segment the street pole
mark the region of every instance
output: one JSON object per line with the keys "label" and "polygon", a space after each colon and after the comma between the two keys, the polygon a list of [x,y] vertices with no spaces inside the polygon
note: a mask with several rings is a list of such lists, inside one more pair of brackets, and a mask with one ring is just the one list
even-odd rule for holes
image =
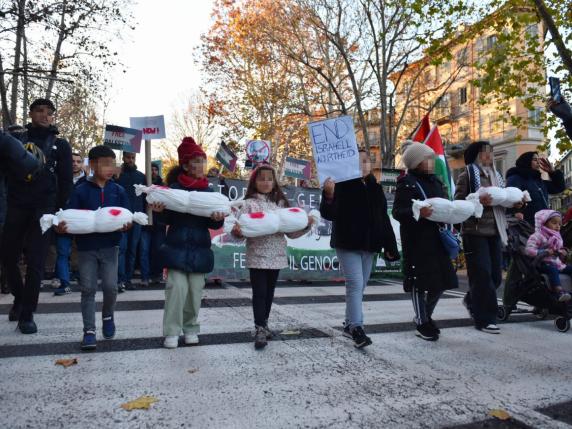
{"label": "street pole", "polygon": [[[151,156],[151,140],[145,140],[145,170],[147,186],[152,186],[152,179]],[[148,221],[148,225],[153,225],[153,213],[150,207],[148,205],[147,209]]]}

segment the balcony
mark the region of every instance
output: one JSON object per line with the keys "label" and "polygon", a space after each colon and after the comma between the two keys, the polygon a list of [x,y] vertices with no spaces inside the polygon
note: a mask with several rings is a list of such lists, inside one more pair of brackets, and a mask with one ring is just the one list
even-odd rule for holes
{"label": "balcony", "polygon": [[450,144],[445,146],[445,150],[447,155],[454,158],[459,158],[463,156],[464,151],[468,145],[468,143],[460,143],[458,144]]}
{"label": "balcony", "polygon": [[469,107],[468,103],[466,103],[459,105],[455,105],[452,110],[452,115],[455,119],[456,118],[469,114]]}

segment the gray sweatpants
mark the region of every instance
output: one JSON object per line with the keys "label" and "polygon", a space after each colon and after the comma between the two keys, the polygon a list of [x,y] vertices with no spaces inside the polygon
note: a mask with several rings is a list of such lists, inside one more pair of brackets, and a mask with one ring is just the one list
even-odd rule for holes
{"label": "gray sweatpants", "polygon": [[95,331],[95,311],[96,309],[95,298],[99,278],[101,278],[101,286],[103,293],[103,301],[102,318],[113,316],[116,300],[117,293],[118,263],[118,247],[111,247],[102,249],[87,251],[78,251],[78,259],[80,279],[81,299],[81,306],[84,328],[84,332],[91,331]]}

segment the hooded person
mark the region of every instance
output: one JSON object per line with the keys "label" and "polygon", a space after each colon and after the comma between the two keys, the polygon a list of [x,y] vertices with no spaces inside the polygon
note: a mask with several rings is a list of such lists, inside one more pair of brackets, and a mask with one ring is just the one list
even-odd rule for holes
{"label": "hooded person", "polygon": [[[541,210],[549,208],[549,195],[563,192],[566,187],[563,173],[559,170],[555,170],[547,160],[539,157],[538,153],[534,151],[524,153],[517,159],[515,167],[510,168],[507,172],[507,186],[519,188],[523,191],[527,191],[530,195],[531,201],[522,208],[514,211],[522,216],[530,225],[534,225],[534,217],[535,213]],[[551,180],[543,180],[541,176],[542,171],[546,172]]]}
{"label": "hooded person", "polygon": [[[496,324],[497,310],[497,300],[496,291],[502,280],[502,247],[507,244],[507,222],[504,208],[500,206],[491,207],[491,195],[481,194],[480,199],[481,204],[485,207],[481,218],[472,217],[463,223],[462,229],[463,245],[466,257],[469,282],[469,292],[465,295],[464,304],[469,310],[475,324],[475,328],[484,332],[495,334],[501,332]],[[455,200],[464,200],[469,194],[477,192],[481,188],[492,187],[504,187],[504,182],[501,175],[497,172],[494,166],[493,148],[488,141],[478,141],[469,145],[464,152],[464,159],[466,166],[459,176],[456,185]]]}
{"label": "hooded person", "polygon": [[560,213],[556,211],[547,209],[548,210],[541,210],[535,214],[535,233],[530,236],[527,242],[525,251],[527,255],[533,258],[540,258],[542,261],[538,271],[547,274],[551,288],[558,298],[560,302],[567,302],[572,298],[570,294],[563,289],[561,285],[560,274],[572,275],[572,266],[566,265],[563,261],[568,253],[564,246],[563,240],[560,234],[560,230],[562,223],[562,218]]}
{"label": "hooded person", "polygon": [[[200,327],[198,317],[205,280],[205,275],[214,269],[214,255],[211,249],[211,240],[209,229],[217,230],[223,226],[224,214],[214,212],[210,218],[166,210],[161,205],[153,204],[152,209],[160,213],[161,221],[168,226],[166,238],[159,252],[162,267],[168,269],[163,322],[164,346],[168,348],[177,348],[179,337],[183,332],[185,344],[198,344]],[[206,165],[206,154],[192,137],[185,137],[177,149],[179,161],[179,165],[173,168],[167,176],[167,185],[174,189],[197,192],[212,192],[205,175]]]}
{"label": "hooded person", "polygon": [[427,219],[432,214],[432,208],[422,207],[419,222],[414,219],[412,207],[414,200],[423,200],[427,198],[447,198],[447,193],[443,184],[434,173],[434,151],[427,145],[411,142],[402,154],[402,161],[408,173],[398,179],[392,213],[393,217],[400,223],[400,232],[403,255],[403,271],[404,275],[403,286],[405,292],[410,292],[415,313],[416,335],[425,340],[434,341],[439,338],[440,331],[432,317],[435,308],[444,290],[457,288],[458,282],[452,262],[441,240],[440,225]]}

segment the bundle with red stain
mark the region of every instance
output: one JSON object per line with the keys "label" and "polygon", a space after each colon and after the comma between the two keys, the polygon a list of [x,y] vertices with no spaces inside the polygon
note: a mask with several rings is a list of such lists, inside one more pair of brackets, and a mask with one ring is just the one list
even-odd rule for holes
{"label": "bundle with red stain", "polygon": [[299,231],[305,229],[308,224],[308,216],[304,210],[295,206],[290,208],[284,208],[276,211],[279,217],[279,231],[286,233],[291,233]]}
{"label": "bundle with red stain", "polygon": [[275,234],[279,231],[280,223],[280,219],[276,212],[257,212],[253,213],[244,213],[239,217],[237,221],[240,227],[242,235],[249,238]]}
{"label": "bundle with red stain", "polygon": [[53,226],[57,226],[60,222],[65,221],[67,232],[71,234],[78,234],[105,233],[117,231],[121,229],[127,224],[134,222],[143,225],[148,225],[148,218],[146,214],[138,212],[134,213],[122,207],[104,207],[94,211],[88,210],[69,209],[58,211],[55,215],[49,214],[43,215],[40,219],[41,228],[43,233]]}
{"label": "bundle with red stain", "polygon": [[230,214],[230,201],[226,196],[217,192],[204,192],[179,190],[157,185],[148,186],[142,185],[134,185],[136,195],[146,194],[146,201],[151,204],[157,203],[164,204],[167,209],[182,213],[189,213],[198,216],[205,217],[209,217],[216,212],[222,213],[226,215]]}

